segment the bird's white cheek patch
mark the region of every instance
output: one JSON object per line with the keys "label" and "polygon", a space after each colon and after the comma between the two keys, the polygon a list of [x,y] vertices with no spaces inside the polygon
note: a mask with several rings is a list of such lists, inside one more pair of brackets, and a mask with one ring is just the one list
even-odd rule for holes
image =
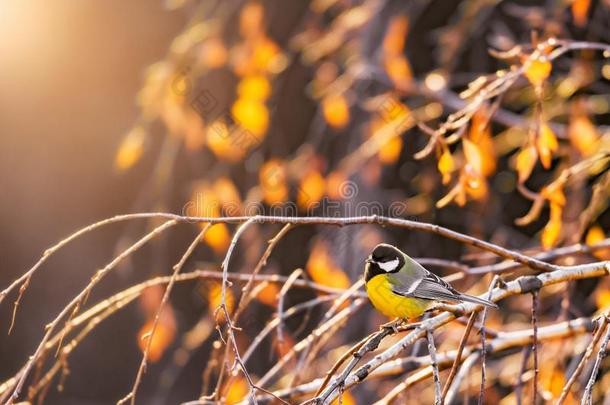
{"label": "bird's white cheek patch", "polygon": [[399,260],[397,257],[396,259],[383,263],[378,263],[379,267],[386,272],[390,272],[395,271],[399,264]]}

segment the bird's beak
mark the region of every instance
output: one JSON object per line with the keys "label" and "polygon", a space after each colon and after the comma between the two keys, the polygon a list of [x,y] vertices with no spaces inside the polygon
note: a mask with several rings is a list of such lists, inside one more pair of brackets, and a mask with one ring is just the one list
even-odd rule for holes
{"label": "bird's beak", "polygon": [[365,262],[368,263],[372,263],[373,262],[372,257],[371,259],[370,257],[366,259]]}

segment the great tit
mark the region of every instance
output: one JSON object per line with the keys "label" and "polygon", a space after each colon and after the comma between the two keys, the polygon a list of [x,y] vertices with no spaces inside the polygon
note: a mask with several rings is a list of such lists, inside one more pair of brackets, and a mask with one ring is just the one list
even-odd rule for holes
{"label": "great tit", "polygon": [[488,307],[497,308],[496,304],[487,300],[461,293],[437,276],[426,269],[406,254],[394,246],[387,244],[378,244],[366,260],[364,277],[367,294],[371,302],[376,309],[386,316],[411,319],[418,318],[436,302],[448,302],[452,303],[469,302],[483,305]]}

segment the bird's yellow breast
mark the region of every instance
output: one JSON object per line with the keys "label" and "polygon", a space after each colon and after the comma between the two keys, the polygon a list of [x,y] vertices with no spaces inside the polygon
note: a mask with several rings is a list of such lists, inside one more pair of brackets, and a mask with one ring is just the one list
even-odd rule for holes
{"label": "bird's yellow breast", "polygon": [[396,317],[413,319],[419,317],[429,308],[432,303],[430,300],[426,300],[415,298],[410,298],[395,294],[392,290],[392,285],[385,274],[375,276],[366,283],[366,291],[371,302],[376,309],[383,314],[389,317]]}

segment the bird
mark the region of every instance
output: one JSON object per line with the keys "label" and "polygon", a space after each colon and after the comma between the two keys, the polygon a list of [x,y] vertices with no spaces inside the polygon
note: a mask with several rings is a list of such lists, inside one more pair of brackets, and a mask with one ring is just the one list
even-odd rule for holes
{"label": "bird", "polygon": [[366,292],[372,304],[378,311],[387,316],[410,320],[416,319],[438,302],[461,303],[466,302],[478,304],[492,308],[497,308],[496,304],[488,300],[462,293],[440,278],[426,269],[420,264],[396,247],[385,243],[378,244],[365,261],[365,267],[364,276]]}

